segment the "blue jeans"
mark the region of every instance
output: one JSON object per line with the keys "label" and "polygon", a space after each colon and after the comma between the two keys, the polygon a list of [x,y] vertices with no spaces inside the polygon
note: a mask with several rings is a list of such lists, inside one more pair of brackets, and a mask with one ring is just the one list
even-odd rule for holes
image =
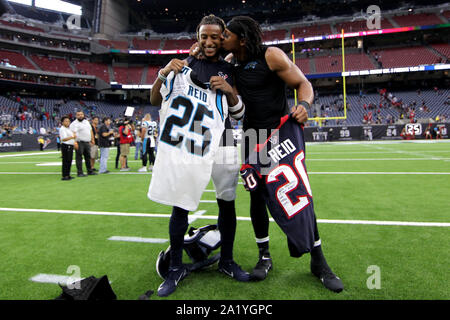
{"label": "blue jeans", "polygon": [[99,173],[103,173],[107,171],[107,163],[109,156],[109,148],[100,148],[100,164]]}
{"label": "blue jeans", "polygon": [[141,157],[141,144],[143,143],[139,142],[136,142],[135,145],[136,146],[135,153],[135,160],[140,159]]}

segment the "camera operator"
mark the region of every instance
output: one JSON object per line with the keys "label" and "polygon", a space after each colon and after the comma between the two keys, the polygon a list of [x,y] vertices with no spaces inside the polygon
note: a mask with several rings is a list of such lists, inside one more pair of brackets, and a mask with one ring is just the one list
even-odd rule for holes
{"label": "camera operator", "polygon": [[130,150],[130,146],[133,141],[134,141],[133,137],[133,133],[135,129],[133,124],[129,119],[125,119],[119,128],[120,142],[120,159],[121,167],[120,171],[129,171],[130,169],[126,167],[127,162],[127,158]]}

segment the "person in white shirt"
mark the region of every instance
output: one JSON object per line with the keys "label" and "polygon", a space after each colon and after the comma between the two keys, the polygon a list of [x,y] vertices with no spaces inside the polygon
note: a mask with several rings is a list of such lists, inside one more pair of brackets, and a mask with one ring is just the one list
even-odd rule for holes
{"label": "person in white shirt", "polygon": [[70,118],[64,115],[61,120],[62,125],[59,131],[59,135],[61,143],[62,159],[62,180],[70,180],[74,178],[70,176],[71,167],[74,147],[75,143],[76,135],[69,127],[70,123]]}
{"label": "person in white shirt", "polygon": [[153,122],[151,116],[148,112],[142,120],[140,136],[142,140],[142,164],[143,164],[142,168],[137,171],[142,172],[147,172],[147,156],[149,160],[150,168],[154,165],[155,159],[155,133],[157,129],[157,124],[154,120]]}
{"label": "person in white shirt", "polygon": [[76,133],[76,141],[78,146],[79,147],[75,146],[76,154],[76,162],[78,177],[83,177],[87,176],[83,172],[83,165],[82,161],[83,157],[84,157],[88,175],[97,175],[92,169],[90,158],[90,143],[95,144],[94,137],[91,125],[87,119],[86,121],[83,111],[76,111],[76,120],[70,124],[70,129]]}

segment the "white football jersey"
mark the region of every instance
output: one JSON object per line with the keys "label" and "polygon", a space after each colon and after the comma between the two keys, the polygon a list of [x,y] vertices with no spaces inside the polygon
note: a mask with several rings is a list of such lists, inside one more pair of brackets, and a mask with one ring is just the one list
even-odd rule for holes
{"label": "white football jersey", "polygon": [[143,120],[141,126],[146,129],[145,130],[144,140],[146,139],[150,139],[150,147],[155,147],[155,141],[154,134],[157,128],[157,123],[154,121],[149,121]]}
{"label": "white football jersey", "polygon": [[210,180],[214,158],[217,151],[224,128],[224,122],[228,114],[228,107],[226,98],[221,90],[213,91],[196,79],[195,74],[190,67],[184,67],[178,74],[170,73],[160,90],[163,100],[160,112],[160,131],[158,149],[148,193],[149,199],[167,205],[176,206],[191,211],[196,210],[203,192]]}

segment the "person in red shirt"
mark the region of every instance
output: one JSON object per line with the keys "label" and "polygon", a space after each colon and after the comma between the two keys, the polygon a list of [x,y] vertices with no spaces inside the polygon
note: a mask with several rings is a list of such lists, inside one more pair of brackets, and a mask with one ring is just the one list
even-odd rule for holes
{"label": "person in red shirt", "polygon": [[126,167],[127,159],[127,157],[129,153],[131,143],[135,140],[133,138],[134,127],[130,122],[126,120],[123,125],[119,127],[120,143],[120,159],[121,167],[120,171],[129,171],[130,169]]}

